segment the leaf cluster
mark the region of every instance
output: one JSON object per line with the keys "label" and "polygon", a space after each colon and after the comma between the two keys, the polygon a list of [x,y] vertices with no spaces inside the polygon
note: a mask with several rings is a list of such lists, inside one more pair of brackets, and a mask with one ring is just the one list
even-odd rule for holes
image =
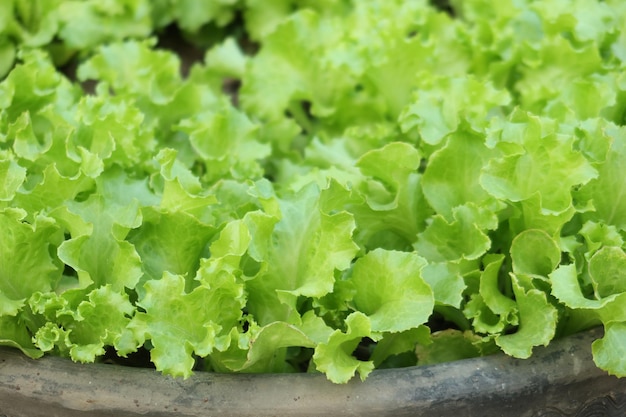
{"label": "leaf cluster", "polygon": [[[623,308],[626,295],[626,79],[626,5],[617,0],[531,1],[457,0],[442,10],[426,1],[274,0],[167,1],[127,0],[8,0],[0,4],[0,242],[0,344],[16,347],[33,358],[50,352],[82,362],[96,361],[112,349],[121,357],[146,348],[158,371],[187,378],[197,368],[226,372],[324,372],[332,382],[345,383],[358,373],[362,380],[375,368],[435,363],[502,351],[517,358],[529,358],[534,347],[592,326],[604,325],[605,335],[592,346],[597,365],[615,375],[626,376],[626,315]],[[162,45],[173,29],[203,57],[193,62]]]}

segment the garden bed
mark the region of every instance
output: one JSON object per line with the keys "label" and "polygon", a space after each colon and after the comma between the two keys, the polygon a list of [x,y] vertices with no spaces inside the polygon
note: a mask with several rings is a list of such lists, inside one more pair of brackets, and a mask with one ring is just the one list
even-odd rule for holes
{"label": "garden bed", "polygon": [[101,364],[78,365],[62,358],[48,357],[36,361],[26,358],[16,350],[0,349],[0,415],[8,417],[73,417],[190,416],[251,417],[356,416],[363,417],[372,416],[416,417],[420,416],[497,417],[503,416],[538,417],[587,416],[619,417],[626,413],[626,380],[610,376],[597,368],[591,359],[590,343],[602,334],[596,329],[558,341],[546,348],[541,348],[528,360],[514,359],[501,354],[429,366],[374,371],[365,382],[353,381],[345,385],[334,385],[322,375],[304,374],[229,374],[199,373],[185,380],[163,376],[152,370]]}
{"label": "garden bed", "polygon": [[[513,407],[526,400],[541,367],[531,358],[529,374],[518,360],[557,351],[575,340],[587,343],[584,364],[572,378],[598,377],[605,395],[584,400],[576,384],[547,388],[543,382],[564,371],[546,367],[538,389],[546,393],[561,392],[578,409],[612,403],[614,375],[625,376],[626,304],[626,84],[623,73],[626,68],[626,2],[578,0],[572,3],[511,1],[486,10],[484,0],[456,2],[396,1],[281,3],[268,10],[255,1],[206,3],[111,0],[112,8],[102,8],[97,1],[44,3],[11,2],[0,20],[0,342],[42,362],[14,358],[2,363],[11,379],[14,395],[50,393],[59,398],[102,404],[74,385],[73,375],[85,375],[80,383],[96,384],[92,372],[113,373],[111,387],[128,393],[165,384],[179,393],[157,406],[172,407],[182,398],[196,398],[196,386],[239,384],[246,394],[219,391],[205,398],[211,408],[224,398],[231,407],[252,407],[257,385],[294,386],[284,405],[320,404],[320,392],[354,393],[344,408],[371,407],[372,391],[385,392],[415,378],[424,384],[400,389],[402,401],[383,404],[397,412],[431,405],[416,392],[441,377],[433,404],[440,403],[449,386],[461,390],[442,409],[466,409],[465,400],[478,402],[473,366],[491,361],[509,365],[478,366],[492,397],[498,383],[513,390],[499,407]],[[16,359],[24,367],[68,367],[56,383],[40,384],[46,373],[8,372]],[[157,373],[89,362],[138,363],[156,368]],[[138,410],[146,405],[140,394],[122,397]],[[589,353],[602,371],[589,372]],[[458,380],[441,370],[458,368]],[[150,382],[138,384],[132,375],[144,375]],[[572,336],[600,325],[604,330]]]}

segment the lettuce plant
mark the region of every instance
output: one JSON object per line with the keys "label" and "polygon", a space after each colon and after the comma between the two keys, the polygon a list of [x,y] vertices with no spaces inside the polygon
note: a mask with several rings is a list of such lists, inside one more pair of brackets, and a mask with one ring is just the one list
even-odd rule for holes
{"label": "lettuce plant", "polygon": [[[35,359],[47,352],[90,363],[113,351],[121,357],[145,348],[158,371],[187,378],[196,368],[225,372],[323,372],[332,382],[344,383],[358,373],[362,380],[375,368],[428,364],[501,352],[519,358],[529,358],[534,348],[593,326],[604,325],[604,336],[593,343],[594,361],[613,375],[626,376],[626,244],[626,78],[626,4],[618,0],[505,0],[457,0],[445,8],[421,1],[278,0],[164,1],[131,0],[87,1],[8,1],[0,6],[0,218],[0,345],[16,347]],[[183,78],[180,55],[159,46],[162,29],[175,24],[205,55]],[[78,66],[74,76],[67,77],[67,62]],[[234,95],[224,85],[239,86]]]}

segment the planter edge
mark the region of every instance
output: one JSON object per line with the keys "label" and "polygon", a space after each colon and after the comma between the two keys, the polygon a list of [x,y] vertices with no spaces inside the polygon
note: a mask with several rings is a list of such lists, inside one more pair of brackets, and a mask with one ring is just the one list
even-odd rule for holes
{"label": "planter edge", "polygon": [[318,415],[349,416],[498,416],[502,415],[537,416],[588,415],[585,410],[602,410],[604,416],[624,415],[626,408],[626,380],[610,376],[596,367],[591,356],[591,342],[602,336],[602,329],[593,329],[553,342],[550,346],[536,349],[532,357],[526,360],[514,359],[502,354],[435,365],[374,371],[364,383],[355,378],[346,385],[335,385],[320,374],[271,374],[267,375],[198,373],[185,380],[164,376],[153,370],[102,364],[77,364],[63,358],[47,357],[35,360],[29,359],[16,349],[0,348],[0,417],[86,416],[102,417],[161,416],[314,416]]}

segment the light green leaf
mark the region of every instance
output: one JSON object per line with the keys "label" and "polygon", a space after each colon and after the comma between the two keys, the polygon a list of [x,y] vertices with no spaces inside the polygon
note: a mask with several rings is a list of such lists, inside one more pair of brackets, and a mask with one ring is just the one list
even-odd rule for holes
{"label": "light green leaf", "polygon": [[605,162],[597,165],[598,176],[583,186],[575,195],[577,199],[591,202],[595,210],[582,215],[586,220],[600,221],[606,224],[615,226],[621,230],[626,230],[626,176],[622,175],[626,160],[626,130],[621,128],[608,130],[612,139],[610,150]]}
{"label": "light green leaf", "polygon": [[363,314],[359,312],[355,312],[346,318],[347,329],[345,333],[338,330],[332,333],[327,343],[321,343],[316,346],[313,359],[317,369],[325,373],[328,379],[335,383],[347,383],[355,374],[358,371],[361,380],[364,380],[374,367],[373,361],[361,361],[353,357],[352,353],[363,337],[377,338],[371,332],[369,319]]}
{"label": "light green leaf", "polygon": [[426,345],[417,345],[416,350],[419,365],[429,365],[454,361],[476,357],[481,355],[480,345],[482,341],[481,337],[469,331],[462,332],[454,329],[450,329],[431,334],[431,343]]}
{"label": "light green leaf", "polygon": [[232,371],[244,371],[248,373],[267,372],[283,372],[287,371],[291,368],[285,361],[285,348],[294,346],[314,348],[315,343],[308,338],[303,332],[296,327],[283,322],[273,322],[253,332],[250,338],[248,352],[244,362],[236,365],[234,361],[227,365]]}
{"label": "light green leaf", "polygon": [[575,309],[597,309],[601,308],[615,299],[616,294],[600,300],[585,297],[579,282],[577,269],[575,264],[569,264],[567,265],[561,265],[553,272],[549,275],[552,286],[552,294],[563,303],[569,307]]}
{"label": "light green leaf", "polygon": [[468,130],[460,130],[450,135],[443,147],[431,155],[423,177],[422,186],[424,194],[430,205],[440,214],[451,220],[453,209],[466,203],[471,202],[477,205],[490,205],[497,207],[491,196],[485,191],[478,181],[482,169],[497,152],[486,147],[482,136]]}
{"label": "light green leaf", "polygon": [[592,294],[585,294],[580,285],[576,268],[574,264],[559,266],[550,276],[552,287],[552,295],[571,309],[575,309],[584,312],[590,324],[597,324],[598,320],[607,323],[614,321],[626,321],[626,313],[623,308],[624,302],[626,302],[626,292],[611,294],[604,298],[598,299],[594,299]]}
{"label": "light green leaf", "polygon": [[9,298],[2,292],[0,292],[0,317],[5,316],[16,316],[21,310],[25,303],[23,299],[16,300]]}
{"label": "light green leaf", "polygon": [[494,314],[499,315],[504,325],[518,325],[518,319],[517,314],[518,310],[515,301],[503,294],[500,289],[500,273],[504,257],[500,255],[490,255],[483,257],[484,269],[482,273],[481,272],[479,291],[485,303]]}
{"label": "light green leaf", "polygon": [[557,309],[548,301],[545,293],[536,289],[526,289],[521,286],[516,275],[512,274],[512,284],[516,302],[519,313],[519,328],[515,333],[502,335],[497,336],[495,340],[497,345],[501,347],[504,352],[514,357],[521,358],[528,358],[531,354],[534,346],[544,345],[545,347],[552,340],[555,334],[558,315]]}
{"label": "light green leaf", "polygon": [[237,44],[234,38],[230,37],[223,42],[208,50],[204,59],[207,68],[210,72],[222,76],[239,78],[244,74],[247,58]]}
{"label": "light green leaf", "polygon": [[622,322],[611,322],[605,325],[605,333],[602,338],[593,342],[592,347],[593,358],[598,367],[606,371],[610,374],[618,377],[622,377],[626,376],[626,323]]}
{"label": "light green leaf", "polygon": [[140,344],[147,338],[152,343],[151,358],[158,370],[170,375],[187,377],[191,375],[194,363],[193,354],[204,356],[209,355],[215,346],[215,338],[221,327],[217,318],[214,314],[219,305],[218,301],[221,294],[212,292],[208,286],[199,286],[189,293],[185,293],[185,281],[184,277],[166,272],[160,280],[152,280],[145,284],[146,296],[137,302],[145,311],[145,313],[137,313],[130,324]]}
{"label": "light green leaf", "polygon": [[543,231],[535,229],[529,229],[519,234],[513,239],[510,250],[512,261],[513,272],[520,274],[527,274],[546,277],[557,267],[561,260],[561,251],[556,241]]}
{"label": "light green leaf", "polygon": [[354,213],[357,224],[356,239],[369,248],[384,247],[393,249],[406,250],[415,242],[418,233],[424,230],[426,218],[432,214],[432,210],[423,196],[421,178],[417,171],[420,165],[421,155],[419,151],[409,144],[398,142],[392,142],[379,149],[374,149],[362,155],[357,164],[361,172],[369,178],[357,188],[357,193],[366,201],[367,205],[351,203],[350,211]]}
{"label": "light green leaf", "polygon": [[291,302],[281,308],[278,293],[282,293],[289,299],[294,296],[320,297],[332,291],[335,280],[335,270],[344,270],[348,268],[358,248],[350,237],[355,227],[353,217],[344,210],[330,215],[320,209],[320,190],[312,183],[296,194],[280,199],[281,218],[276,224],[267,246],[267,271],[248,282],[250,296],[248,304],[250,311],[262,326],[274,320],[285,320],[295,306]]}
{"label": "light green leaf", "polygon": [[58,256],[65,263],[77,271],[81,287],[96,286],[111,284],[118,290],[124,287],[134,288],[142,274],[141,267],[141,259],[131,244],[125,241],[118,241],[110,236],[103,236],[102,238],[86,236],[80,236],[66,241],[58,248]]}
{"label": "light green leaf", "polygon": [[572,150],[571,140],[554,134],[550,134],[544,137],[527,135],[524,145],[525,149],[520,153],[492,159],[484,169],[480,179],[480,184],[491,194],[497,198],[517,202],[531,198],[536,194],[540,195],[542,212],[558,214],[566,211],[572,204],[571,187],[587,183],[598,175],[597,171],[591,165],[580,153]]}
{"label": "light green leaf", "polygon": [[[434,77],[430,74],[445,75],[444,84],[448,81],[464,74],[468,71],[471,58],[463,44],[466,37],[466,28],[457,20],[444,13],[438,13],[426,3],[417,1],[409,3],[384,4],[376,2],[361,7],[368,10],[371,26],[378,27],[381,23],[386,26],[378,32],[370,30],[363,34],[363,42],[380,45],[373,61],[365,72],[367,79],[371,80],[377,88],[377,93],[386,99],[389,116],[395,120],[406,105],[410,105],[412,93],[430,90],[428,84]],[[436,124],[440,123],[439,102],[432,107],[433,112],[424,116]],[[453,119],[456,115],[448,106],[444,105],[445,118]],[[389,22],[398,22],[388,26],[381,22],[380,15],[387,16]],[[448,92],[441,92],[440,97],[453,96]],[[408,32],[415,36],[406,36]],[[424,139],[430,143],[425,134]],[[453,100],[445,100],[450,104]],[[445,49],[445,53],[440,52]]]}
{"label": "light green leaf", "polygon": [[370,359],[374,362],[375,366],[377,367],[386,360],[395,355],[414,351],[417,345],[426,345],[431,343],[430,329],[426,326],[419,326],[419,327],[398,333],[387,333],[377,342]]}
{"label": "light green leaf", "polygon": [[69,332],[68,337],[71,343],[70,356],[74,361],[83,362],[93,362],[96,357],[104,354],[104,347],[116,345],[129,322],[134,309],[126,294],[116,292],[109,286],[104,286],[90,292],[87,299],[79,304],[73,316],[74,320],[70,323],[65,323],[64,328]]}
{"label": "light green leaf", "polygon": [[477,293],[473,293],[470,300],[465,304],[463,312],[466,317],[471,320],[475,332],[485,334],[500,334],[519,324],[518,306],[509,294],[505,294],[509,285],[509,279],[505,279],[501,276],[505,257],[499,254],[488,254],[483,257],[482,262],[483,266],[478,273],[479,279]]}
{"label": "light green leaf", "polygon": [[256,40],[260,40],[264,37],[269,34],[285,19],[291,14],[294,2],[291,0],[246,0],[245,16],[246,27],[252,38]]}
{"label": "light green leaf", "polygon": [[[177,91],[183,83],[179,72],[180,61],[174,54],[162,50],[158,51],[150,49],[154,44],[153,39],[141,42],[135,41],[129,41],[100,46],[97,54],[81,64],[77,73],[78,79],[82,81],[92,79],[106,82],[119,94],[128,94],[146,98],[151,103],[155,105],[165,105],[173,100]],[[145,103],[146,108],[150,110],[150,104]]]}
{"label": "light green leaf", "polygon": [[421,273],[424,280],[432,289],[435,301],[438,304],[453,306],[459,308],[463,300],[463,293],[466,288],[466,284],[461,273],[461,269],[458,263],[454,262],[431,263],[424,266]]}
{"label": "light green leaf", "polygon": [[[415,93],[414,101],[405,108],[398,119],[404,132],[416,128],[423,140],[430,145],[437,145],[448,135],[455,132],[465,120],[473,132],[481,132],[487,125],[488,117],[484,116],[491,114],[495,115],[502,112],[500,108],[508,104],[510,100],[509,93],[505,90],[498,90],[490,83],[486,83],[471,76],[447,77],[440,76],[431,78],[430,74],[420,74],[420,87]],[[433,44],[433,50],[429,53],[436,54],[437,46]],[[480,147],[473,150],[478,152]]]}
{"label": "light green leaf", "polygon": [[476,259],[483,255],[491,246],[491,241],[484,231],[486,229],[495,229],[497,222],[495,214],[487,210],[482,210],[473,205],[469,204],[457,207],[453,211],[453,221],[449,222],[440,214],[433,216],[432,221],[423,232],[418,235],[418,240],[414,246],[418,254],[432,262],[457,261],[463,259]]}
{"label": "light green leaf", "polygon": [[474,331],[481,334],[500,334],[511,324],[516,325],[518,322],[516,315],[498,315],[494,313],[486,303],[482,295],[480,294],[473,294],[470,299],[465,305],[463,311],[464,316],[470,320]]}
{"label": "light green leaf", "polygon": [[13,143],[13,150],[18,157],[33,161],[37,159],[44,153],[48,151],[52,145],[52,136],[48,134],[43,137],[38,138],[34,131],[34,127],[29,112],[24,112],[18,117],[16,121],[9,126],[8,136],[14,138]]}
{"label": "light green leaf", "polygon": [[212,193],[204,189],[198,177],[189,170],[178,157],[178,152],[173,149],[167,148],[159,151],[154,159],[160,166],[160,177],[153,177],[152,180],[154,185],[162,189],[160,208],[167,211],[190,213],[200,221],[206,223],[211,224],[215,220],[210,208],[217,203],[217,197]]}
{"label": "light green leaf", "polygon": [[534,3],[531,7],[544,19],[544,24],[549,32],[559,34],[570,30],[579,41],[595,41],[601,44],[604,37],[612,33],[616,28],[618,22],[615,7],[607,3],[597,3],[592,0],[578,0],[572,1],[554,0],[547,3]]}
{"label": "light green leaf", "polygon": [[[601,72],[602,60],[597,47],[593,44],[589,44],[579,47],[575,46],[563,36],[554,36],[544,40],[539,48],[534,48],[529,45],[522,45],[523,61],[520,78],[515,84],[514,89],[520,96],[519,101],[523,109],[531,111],[536,114],[541,114],[546,103],[552,98],[558,97],[574,83],[579,80],[584,79],[594,73]],[[575,61],[577,65],[570,64]]]}
{"label": "light green leaf", "polygon": [[[200,288],[208,291],[209,299],[203,307],[205,314],[217,325],[218,336],[225,336],[230,332],[232,328],[237,327],[242,318],[242,309],[244,308],[246,301],[245,287],[238,278],[234,272],[214,268],[210,260],[203,259],[194,280],[200,283]],[[223,349],[220,340],[216,340],[215,345],[217,349]]]}
{"label": "light green leaf", "polygon": [[209,314],[217,319],[215,319],[222,328],[222,333],[227,332],[241,321],[242,313],[246,300],[246,295],[244,285],[234,276],[224,271],[217,271],[203,270],[201,267],[196,278],[201,284],[211,290],[212,299],[210,305],[206,306]]}
{"label": "light green leaf", "polygon": [[353,267],[351,280],[356,291],[354,295],[353,302],[357,310],[362,312],[369,317],[372,332],[399,332],[415,328],[427,321],[432,312],[434,305],[434,297],[430,287],[421,276],[421,271],[426,263],[424,259],[412,253],[375,249],[357,260]]}
{"label": "light green leaf", "polygon": [[126,98],[109,94],[107,90],[98,91],[98,96],[83,96],[78,104],[75,117],[79,119],[80,123],[78,127],[68,138],[68,155],[73,156],[81,146],[102,160],[106,165],[110,165],[112,161],[119,165],[130,168],[143,163],[152,157],[156,143],[152,129],[145,124],[145,115]]}
{"label": "light green leaf", "polygon": [[[408,182],[407,178],[412,173],[416,172],[420,164],[421,156],[418,150],[414,147],[408,144],[400,142],[393,142],[379,149],[373,150],[365,154],[357,161],[357,165],[362,173],[379,181],[386,185],[391,186],[398,191]],[[381,198],[372,193],[372,198],[365,197],[372,208],[379,211],[395,208],[398,204],[397,199],[393,194],[388,196],[383,197],[381,202]],[[393,160],[394,168],[393,170],[388,169]]]}
{"label": "light green leaf", "polygon": [[67,201],[74,200],[79,193],[86,192],[90,190],[94,185],[93,179],[83,176],[71,177],[67,177],[61,174],[55,164],[50,164],[42,171],[42,180],[27,190],[22,190],[14,196],[13,201],[15,205],[26,210],[31,214],[49,211],[49,215],[59,220],[55,211],[59,212],[62,211],[61,206]]}
{"label": "light green leaf", "polygon": [[[246,252],[251,244],[252,238],[251,234],[246,222],[243,220],[235,220],[226,224],[219,234],[219,237],[211,245],[210,249],[211,253],[211,257],[209,260],[218,258],[222,258],[230,256],[239,257],[243,256]],[[250,218],[253,214],[247,213],[246,218]]]}
{"label": "light green leaf", "polygon": [[327,342],[332,334],[333,334],[335,329],[328,326],[322,317],[318,316],[314,310],[310,310],[303,314],[300,322],[297,327],[312,341],[317,344]]}
{"label": "light green leaf", "polygon": [[58,225],[50,218],[39,216],[32,225],[22,221],[26,213],[16,209],[2,209],[0,213],[0,290],[1,295],[10,300],[17,301],[25,299],[35,292],[45,292],[53,290],[56,286],[61,276],[62,271],[51,255],[51,249],[58,245],[61,239]]}
{"label": "light green leaf", "polygon": [[580,119],[584,120],[595,117],[605,109],[610,107],[616,104],[616,87],[614,86],[613,77],[594,74],[582,79],[577,79],[564,87],[560,94],[550,101],[545,110],[546,114],[559,120]]}
{"label": "light green leaf", "polygon": [[234,18],[236,9],[237,0],[216,0],[209,3],[203,0],[181,0],[174,2],[166,0],[148,2],[152,9],[152,17],[158,27],[163,27],[175,21],[183,30],[191,32],[197,32],[201,30],[203,25],[212,24],[222,27],[226,25]]}
{"label": "light green leaf", "polygon": [[19,318],[11,316],[5,316],[0,313],[0,346],[7,346],[19,349],[26,355],[31,358],[35,359],[43,356],[43,352],[37,348],[36,348],[31,339],[31,335],[25,324],[20,322]]}
{"label": "light green leaf", "polygon": [[619,247],[614,247],[606,246],[596,252],[589,261],[589,272],[597,298],[604,298],[613,294],[626,293],[626,253]]}
{"label": "light green leaf", "polygon": [[611,148],[612,138],[616,133],[619,128],[611,122],[603,118],[591,118],[580,121],[575,129],[575,133],[578,138],[576,142],[576,148],[580,150],[587,159],[592,162],[601,163],[605,162]]}
{"label": "light green leaf", "polygon": [[83,49],[113,40],[131,37],[143,37],[149,35],[151,30],[149,2],[141,0],[126,0],[101,2],[97,1],[87,1],[65,0],[58,7],[58,14],[60,26],[58,35],[69,47]]}
{"label": "light green leaf", "polygon": [[0,160],[0,201],[9,201],[13,199],[17,190],[18,190],[26,178],[26,169],[22,167],[13,159],[7,160]]}
{"label": "light green leaf", "polygon": [[35,346],[43,352],[49,352],[54,350],[54,352],[60,355],[68,356],[72,344],[69,338],[69,332],[53,322],[49,321],[37,330],[32,340]]}
{"label": "light green leaf", "polygon": [[230,176],[236,179],[255,179],[261,177],[263,172],[258,162],[269,155],[271,147],[258,141],[257,126],[243,113],[229,105],[225,105],[223,109],[218,112],[200,113],[189,119],[182,120],[177,128],[189,135],[190,142],[197,156],[205,161],[206,171],[203,178],[210,183]]}
{"label": "light green leaf", "polygon": [[100,285],[111,284],[117,291],[123,287],[134,288],[142,274],[140,258],[132,244],[125,240],[130,229],[138,227],[142,221],[140,207],[154,202],[156,198],[148,188],[145,181],[128,178],[122,171],[114,169],[98,177],[96,183],[98,192],[91,195],[84,201],[72,201],[67,203],[68,210],[83,221],[91,224],[91,230],[84,228],[79,232],[71,225],[66,225],[67,229],[75,233],[71,239],[64,242],[59,249],[59,257],[68,265],[72,266],[78,273],[81,285],[86,286],[91,284]]}
{"label": "light green leaf", "polygon": [[32,116],[54,101],[69,89],[69,82],[63,79],[60,74],[56,72],[46,53],[36,49],[22,52],[21,57],[23,63],[16,66],[0,84],[0,92],[2,96],[0,100],[0,107],[8,113],[5,115],[7,122],[12,123],[27,110]]}
{"label": "light green leaf", "polygon": [[610,246],[621,247],[624,245],[624,241],[622,237],[615,226],[598,223],[591,221],[589,221],[584,223],[579,233],[584,239],[588,249],[588,253],[592,254],[594,253],[603,246]]}
{"label": "light green leaf", "polygon": [[142,211],[143,220],[141,226],[129,233],[128,240],[134,247],[141,260],[141,266],[145,274],[141,281],[160,279],[164,272],[181,275],[190,279],[194,276],[199,264],[199,259],[208,256],[207,248],[209,241],[215,233],[215,228],[199,222],[195,217],[183,212],[168,212],[156,210],[152,208],[147,208]]}
{"label": "light green leaf", "polygon": [[16,48],[13,42],[9,39],[4,39],[0,38],[0,78],[3,78],[12,68],[15,62],[16,54]]}
{"label": "light green leaf", "polygon": [[[312,109],[313,114],[322,116],[331,114],[336,110],[332,105],[333,101],[342,91],[351,87],[350,73],[332,62],[332,53],[341,39],[344,30],[333,20],[323,18],[311,10],[303,10],[291,16],[264,39],[263,47],[251,62],[245,75],[240,93],[240,101],[244,110],[267,119],[278,119],[288,108],[297,119],[297,105],[290,106],[291,101],[310,100],[313,105]],[[303,122],[301,126],[308,129],[307,123]],[[312,61],[311,56],[317,57]]]}
{"label": "light green leaf", "polygon": [[574,217],[576,210],[573,205],[561,212],[546,211],[542,205],[542,195],[537,192],[528,198],[512,205],[515,209],[509,221],[511,233],[515,234],[524,232],[526,230],[536,229],[541,230],[550,235],[555,236],[559,234],[564,225]]}

